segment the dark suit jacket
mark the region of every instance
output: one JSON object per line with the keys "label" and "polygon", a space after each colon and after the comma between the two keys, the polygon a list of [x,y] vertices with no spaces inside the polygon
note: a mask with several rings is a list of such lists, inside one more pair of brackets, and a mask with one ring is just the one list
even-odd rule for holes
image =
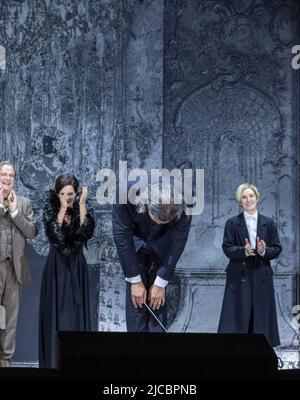
{"label": "dark suit jacket", "polygon": [[126,277],[130,278],[139,274],[136,254],[141,241],[148,243],[159,257],[161,258],[162,264],[157,273],[158,276],[166,280],[170,280],[177,263],[184,249],[187,240],[191,222],[191,217],[183,213],[179,220],[173,221],[167,224],[158,225],[152,221],[147,212],[143,213],[138,213],[135,205],[129,204],[117,204],[113,206],[112,222],[114,239],[117,249],[120,262]]}
{"label": "dark suit jacket", "polygon": [[[33,213],[31,201],[27,198],[18,196],[18,213],[16,217],[12,218],[12,241],[13,259],[13,263],[16,275],[19,283],[23,284],[29,282],[31,278],[30,276],[30,272],[26,255],[26,239],[32,239],[37,236],[38,230],[38,225],[33,216]],[[2,207],[0,207],[0,218],[4,216],[6,210]],[[1,234],[5,234],[2,231]]]}
{"label": "dark suit jacket", "polygon": [[226,222],[222,247],[225,254],[230,260],[226,269],[227,279],[219,325],[219,332],[228,333],[247,333],[252,309],[254,317],[254,333],[264,333],[271,345],[275,346],[280,345],[277,321],[275,297],[273,283],[273,272],[271,267],[270,260],[275,259],[280,253],[282,249],[280,242],[276,225],[272,219],[258,213],[257,230],[257,235],[266,242],[266,251],[263,257],[258,255],[255,266],[249,266],[250,257],[246,257],[244,246],[246,237],[250,241],[248,232],[243,213],[231,218]]}

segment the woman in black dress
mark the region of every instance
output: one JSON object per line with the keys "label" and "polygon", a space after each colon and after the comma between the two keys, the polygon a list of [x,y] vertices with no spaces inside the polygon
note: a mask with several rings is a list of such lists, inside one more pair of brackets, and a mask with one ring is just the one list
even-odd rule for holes
{"label": "woman in black dress", "polygon": [[55,182],[55,190],[51,189],[44,208],[44,217],[45,231],[50,243],[50,249],[47,259],[42,281],[40,304],[39,349],[39,365],[43,368],[56,367],[55,338],[55,332],[61,330],[87,331],[91,329],[90,318],[88,272],[86,260],[83,251],[83,247],[92,236],[95,226],[91,211],[87,206],[88,189],[84,187],[81,194],[77,195],[79,184],[77,178],[69,173],[58,176]]}
{"label": "woman in black dress", "polygon": [[230,260],[226,270],[226,284],[218,332],[223,333],[260,333],[265,335],[271,345],[276,348],[280,343],[278,328],[272,270],[270,261],[278,257],[282,249],[276,225],[272,219],[259,213],[256,208],[260,195],[256,186],[246,183],[237,187],[236,198],[243,210],[240,214],[231,218],[226,222],[222,247],[225,254]]}

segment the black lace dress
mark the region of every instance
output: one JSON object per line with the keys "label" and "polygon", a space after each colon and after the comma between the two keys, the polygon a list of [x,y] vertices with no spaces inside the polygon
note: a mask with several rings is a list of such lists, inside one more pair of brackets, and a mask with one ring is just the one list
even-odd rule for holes
{"label": "black lace dress", "polygon": [[56,367],[56,357],[55,332],[61,330],[87,331],[91,329],[90,316],[88,272],[86,260],[83,251],[83,247],[92,236],[95,226],[90,207],[87,205],[88,213],[83,224],[80,227],[79,204],[75,201],[73,209],[68,209],[69,223],[60,225],[57,220],[60,204],[58,198],[50,194],[44,209],[44,217],[45,231],[50,243],[50,250],[47,259],[42,281],[40,301],[39,336],[39,367],[44,368]]}

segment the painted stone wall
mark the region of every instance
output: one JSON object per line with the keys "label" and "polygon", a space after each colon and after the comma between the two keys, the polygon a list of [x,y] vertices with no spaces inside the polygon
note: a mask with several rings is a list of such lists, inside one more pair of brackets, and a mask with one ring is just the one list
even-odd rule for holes
{"label": "painted stone wall", "polygon": [[[0,2],[0,44],[6,48],[6,71],[0,70],[0,159],[12,159],[18,172],[17,191],[31,198],[37,218],[41,220],[41,200],[43,192],[51,186],[57,174],[72,170],[88,186],[94,203],[97,227],[86,254],[90,273],[94,330],[125,331],[124,297],[125,285],[112,237],[110,206],[99,206],[96,201],[97,182],[96,175],[99,168],[112,168],[118,172],[118,160],[127,160],[129,169],[139,167],[148,170],[162,166],[172,168],[186,160],[205,171],[205,206],[202,215],[194,217],[188,244],[178,266],[174,280],[169,286],[168,297],[172,304],[168,317],[170,330],[180,332],[216,332],[224,288],[226,259],[221,249],[224,224],[227,218],[240,212],[233,198],[236,186],[245,181],[253,181],[261,190],[260,211],[277,220],[284,251],[274,265],[277,307],[283,348],[293,351],[297,346],[296,333],[292,323],[291,307],[296,301],[296,276],[299,252],[297,193],[298,88],[297,75],[291,68],[291,46],[297,43],[299,10],[297,1],[261,0],[196,1],[178,0],[34,0],[12,1],[4,0]],[[48,247],[42,227],[40,236],[29,247],[34,282],[24,289],[18,328],[17,349],[14,362],[37,362],[38,305],[41,276]]]}
{"label": "painted stone wall", "polygon": [[[100,183],[95,179],[99,168],[112,168],[117,171],[119,160],[127,160],[128,168],[137,167],[147,168],[161,166],[162,146],[163,7],[162,1],[113,0],[115,1],[24,0],[18,2],[0,1],[0,44],[5,47],[7,55],[7,69],[0,72],[0,158],[13,160],[18,174],[16,190],[32,199],[36,216],[41,221],[41,200],[43,192],[52,186],[56,175],[71,170],[79,177],[82,184],[87,184],[94,203],[97,226],[95,234],[86,253],[90,272],[94,330],[125,330],[124,304],[125,286],[111,234],[111,206],[100,206],[96,201],[96,191]],[[41,234],[29,247],[34,282],[24,290],[19,322],[15,361],[30,362],[37,360],[38,305],[41,276],[48,247],[42,226]]]}
{"label": "painted stone wall", "polygon": [[277,222],[283,247],[282,255],[274,263],[277,308],[282,346],[296,346],[297,333],[291,324],[292,316],[292,305],[296,303],[295,274],[298,270],[299,236],[297,147],[298,135],[298,77],[291,67],[291,47],[297,42],[299,9],[296,1],[181,1],[165,2],[164,67],[164,112],[165,134],[163,159],[167,167],[182,161],[191,161],[195,167],[205,169],[205,206],[203,214],[194,218],[188,244],[179,269],[184,293],[176,321],[171,327],[177,331],[216,332],[224,288],[224,270],[228,262],[221,249],[224,224],[227,219],[240,211],[235,201],[235,190],[241,182],[254,182],[261,191],[260,212],[273,218]]}

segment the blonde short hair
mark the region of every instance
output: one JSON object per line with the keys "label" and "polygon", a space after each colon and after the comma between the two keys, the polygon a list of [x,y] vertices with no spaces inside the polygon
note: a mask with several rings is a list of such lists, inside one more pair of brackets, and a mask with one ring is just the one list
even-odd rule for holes
{"label": "blonde short hair", "polygon": [[255,194],[257,198],[257,201],[260,197],[260,194],[257,187],[255,185],[248,183],[244,183],[240,185],[239,186],[236,191],[236,200],[239,204],[241,201],[242,192],[247,189],[251,189]]}

